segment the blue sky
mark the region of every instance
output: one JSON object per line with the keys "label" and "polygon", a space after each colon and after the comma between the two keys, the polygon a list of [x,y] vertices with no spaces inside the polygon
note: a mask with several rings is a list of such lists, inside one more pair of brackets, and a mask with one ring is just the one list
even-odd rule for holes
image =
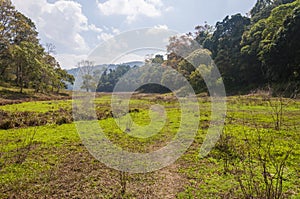
{"label": "blue sky", "polygon": [[255,4],[256,0],[72,0],[11,0],[17,9],[34,21],[40,34],[41,43],[53,43],[56,47],[55,57],[60,63],[63,68],[71,68],[75,67],[77,62],[86,58],[89,53],[100,43],[112,37],[125,31],[148,27],[153,27],[174,30],[181,33],[193,32],[195,26],[204,24],[205,21],[212,25],[221,20],[227,15],[232,15],[238,13],[245,15],[251,8]]}

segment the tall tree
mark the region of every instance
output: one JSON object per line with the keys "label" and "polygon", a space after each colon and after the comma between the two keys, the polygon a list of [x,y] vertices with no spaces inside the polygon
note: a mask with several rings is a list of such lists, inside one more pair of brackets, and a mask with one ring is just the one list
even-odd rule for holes
{"label": "tall tree", "polygon": [[[300,51],[300,3],[295,3],[288,5],[284,5],[275,10],[272,16],[273,18],[269,20],[271,25],[273,19],[273,23],[279,23],[279,17],[282,17],[284,20],[280,26],[279,31],[273,31],[272,39],[267,37],[263,42],[263,46],[264,45],[260,54],[262,62],[267,66],[268,70],[268,78],[273,82],[281,82],[300,81],[300,57],[299,59]],[[278,13],[281,9],[287,10],[291,6],[295,8],[290,12],[284,16]],[[268,42],[264,41],[269,38]],[[275,26],[274,29],[278,27]]]}
{"label": "tall tree", "polygon": [[80,69],[79,70],[79,74],[82,79],[82,82],[81,89],[85,89],[87,92],[91,91],[95,91],[97,87],[97,81],[95,76],[93,75],[94,73],[95,68],[94,67],[94,62],[87,60],[82,60],[82,61],[77,64],[77,65]]}
{"label": "tall tree", "polygon": [[250,11],[251,19],[252,22],[255,23],[262,19],[268,18],[270,15],[272,10],[276,7],[280,5],[294,2],[296,0],[257,0],[256,4],[254,6]]}
{"label": "tall tree", "polygon": [[178,64],[193,51],[199,48],[199,43],[198,46],[196,42],[194,42],[194,36],[189,33],[190,34],[186,34],[179,36],[174,36],[169,39],[169,43],[167,47],[167,51],[168,55],[167,56],[167,60],[166,64],[171,67],[177,70],[178,70]]}
{"label": "tall tree", "polygon": [[[299,7],[299,0],[292,3],[281,2],[277,7],[273,8],[267,18],[263,18],[253,24],[249,30],[244,32],[243,39],[241,43],[242,47],[241,51],[242,53],[243,67],[245,71],[245,78],[248,83],[256,83],[261,85],[265,83],[271,83],[275,81],[286,81],[289,79],[287,74],[292,74],[286,70],[288,66],[287,61],[285,57],[286,53],[291,51],[287,47],[283,50],[278,43],[291,44],[297,42],[297,40],[286,40],[285,36],[283,36],[283,32],[288,35],[291,27],[295,28],[297,22],[295,20],[292,26],[292,23],[287,33],[286,25],[289,22],[284,22],[291,14],[296,7]],[[283,42],[278,41],[285,38]],[[293,57],[298,57],[294,53]],[[285,64],[283,60],[285,60]]]}
{"label": "tall tree", "polygon": [[265,20],[261,20],[256,23],[248,30],[243,33],[241,44],[241,70],[242,68],[241,78],[245,85],[249,85],[254,88],[260,85],[267,83],[266,77],[266,73],[267,73],[265,68],[263,68],[262,64],[258,57],[260,42],[262,39],[263,31],[265,30],[266,26]]}
{"label": "tall tree", "polygon": [[204,25],[200,25],[195,27],[196,32],[195,35],[195,39],[200,45],[205,46],[205,45],[208,46],[207,40],[211,37],[214,32],[214,27],[210,25],[209,25],[206,21]]}
{"label": "tall tree", "polygon": [[0,76],[1,76],[3,80],[5,80],[9,79],[8,74],[9,76],[9,72],[6,70],[13,70],[10,66],[9,61],[11,57],[9,50],[9,47],[11,43],[12,31],[12,27],[11,25],[14,19],[15,11],[16,13],[15,9],[10,1],[2,0],[0,0]]}
{"label": "tall tree", "polygon": [[12,48],[12,57],[15,65],[16,71],[16,84],[21,87],[20,88],[20,92],[22,93],[24,86],[27,87],[29,86],[29,82],[36,78],[40,75],[40,69],[43,67],[41,61],[36,57],[40,56],[39,54],[40,47],[32,43],[24,41],[25,42],[22,42],[18,45],[14,45]]}
{"label": "tall tree", "polygon": [[246,28],[250,23],[250,19],[239,14],[237,14],[230,17],[228,16],[221,22],[217,22],[216,29],[213,34],[209,41],[206,42],[210,44],[210,46],[204,45],[204,47],[208,48],[212,53],[212,58],[214,59],[215,63],[219,69],[223,78],[225,85],[230,88],[234,88],[239,87],[242,80],[239,75],[241,71],[240,64],[240,56],[241,44],[242,36]]}
{"label": "tall tree", "polygon": [[51,84],[54,85],[53,82],[61,82],[62,78],[72,81],[72,78],[65,78],[66,75],[62,75],[58,62],[50,54],[53,49],[53,45],[46,45],[47,51],[40,45],[35,25],[30,19],[15,9],[10,0],[0,0],[0,74],[1,80],[12,82],[13,80],[20,88],[21,93],[24,87],[30,87],[35,88],[36,92],[40,91],[48,90]]}
{"label": "tall tree", "polygon": [[[124,75],[131,69],[129,65],[119,65],[114,69],[110,68],[105,70],[102,74],[98,83],[97,90],[99,92],[112,92],[114,89],[120,78]],[[125,87],[127,86],[124,86],[124,91],[127,91]],[[127,84],[125,81],[124,83],[125,85],[125,83]],[[122,80],[124,81],[126,80]]]}

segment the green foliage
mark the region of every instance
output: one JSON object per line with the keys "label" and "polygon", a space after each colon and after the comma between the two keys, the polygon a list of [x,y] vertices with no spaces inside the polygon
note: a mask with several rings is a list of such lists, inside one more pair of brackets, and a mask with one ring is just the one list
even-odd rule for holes
{"label": "green foliage", "polygon": [[45,113],[50,111],[56,111],[60,109],[60,108],[65,109],[71,109],[71,100],[63,100],[65,101],[60,100],[57,100],[53,101],[42,101],[38,102],[38,101],[29,102],[19,103],[21,104],[16,104],[1,106],[0,107],[1,110],[12,112],[26,112],[26,111],[30,112]]}
{"label": "green foliage", "polygon": [[215,63],[219,69],[222,76],[224,82],[226,86],[233,90],[240,87],[243,80],[241,77],[243,72],[239,66],[241,63],[240,56],[241,58],[240,52],[241,46],[240,48],[240,43],[242,39],[242,35],[245,29],[250,23],[250,19],[246,17],[241,16],[239,13],[230,17],[228,16],[221,22],[216,23],[216,29],[212,35],[209,39],[210,40],[209,45],[204,45],[204,47],[212,51],[212,57]]}
{"label": "green foliage", "polygon": [[198,48],[193,41],[195,41],[205,49],[211,50],[211,57],[218,68],[221,74],[228,93],[247,92],[259,88],[273,88],[275,94],[276,86],[284,90],[284,87],[288,87],[288,93],[295,95],[299,90],[299,60],[297,54],[299,50],[299,28],[298,19],[299,1],[291,0],[258,0],[254,7],[250,12],[249,18],[238,14],[225,17],[223,21],[217,22],[214,27],[207,24],[200,26],[196,26],[196,34],[189,33],[185,35],[171,37],[167,47],[168,55],[168,60],[162,65],[168,65],[180,72],[185,78],[193,84],[193,88],[198,92],[205,91],[207,86],[203,82],[203,78],[188,61],[183,58],[190,56],[201,58],[201,56],[195,54]]}
{"label": "green foliage", "polygon": [[162,64],[164,62],[164,58],[163,55],[158,55],[160,54],[154,56],[156,57],[152,59],[151,62],[155,64]]}
{"label": "green foliage", "polygon": [[0,76],[3,80],[12,84],[13,82],[20,87],[20,92],[23,92],[23,88],[34,88],[36,92],[44,92],[56,89],[58,93],[60,89],[65,87],[65,82],[67,81],[73,84],[74,78],[61,69],[55,58],[50,55],[50,52],[45,52],[45,49],[39,44],[38,33],[34,24],[31,20],[16,10],[15,9],[10,0],[1,0],[0,5]]}
{"label": "green foliage", "polygon": [[115,86],[121,77],[125,74],[130,70],[130,66],[126,65],[120,65],[115,69],[106,69],[101,76],[97,87],[97,91],[100,92],[112,92]]}
{"label": "green foliage", "polygon": [[298,42],[299,32],[297,17],[299,8],[299,1],[283,2],[276,1],[271,7],[272,8],[267,16],[260,19],[252,25],[249,30],[244,32],[241,51],[242,52],[245,68],[258,72],[256,73],[246,70],[250,74],[254,75],[251,79],[257,82],[261,85],[268,82],[273,88],[275,84],[282,84],[282,87],[290,87],[288,92],[295,92],[298,86],[296,82],[297,82],[299,67],[299,62],[296,54],[298,51],[299,46]]}
{"label": "green foliage", "polygon": [[[286,82],[286,80],[292,82],[296,82],[300,80],[299,77],[300,68],[299,67],[300,63],[298,55],[300,51],[299,37],[300,33],[299,24],[300,26],[300,2],[297,1],[293,3],[280,6],[273,10],[271,16],[267,19],[270,22],[274,21],[275,26],[271,28],[277,29],[277,31],[273,31],[273,34],[268,33],[268,29],[264,32],[265,36],[263,41],[262,49],[260,53],[261,59],[268,69],[269,79],[274,82]],[[277,56],[277,59],[272,59]],[[293,42],[286,42],[291,41]]]}

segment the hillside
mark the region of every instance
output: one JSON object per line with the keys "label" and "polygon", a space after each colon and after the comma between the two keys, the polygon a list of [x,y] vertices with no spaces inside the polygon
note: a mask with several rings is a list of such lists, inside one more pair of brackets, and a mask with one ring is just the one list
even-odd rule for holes
{"label": "hillside", "polygon": [[[117,68],[118,66],[123,65],[129,66],[131,67],[135,67],[135,66],[139,67],[145,64],[143,63],[145,62],[135,61],[131,61],[133,62],[128,62],[120,64],[110,64],[96,65],[92,67],[92,71],[104,71],[106,69],[111,69],[113,70]],[[75,82],[76,80],[77,77],[77,81],[81,81],[81,79],[80,75],[78,75],[79,70],[85,71],[88,66],[85,66],[81,67],[74,68],[67,70],[67,73],[75,77]],[[68,90],[72,90],[73,89],[73,85],[69,83],[67,83],[67,88]]]}

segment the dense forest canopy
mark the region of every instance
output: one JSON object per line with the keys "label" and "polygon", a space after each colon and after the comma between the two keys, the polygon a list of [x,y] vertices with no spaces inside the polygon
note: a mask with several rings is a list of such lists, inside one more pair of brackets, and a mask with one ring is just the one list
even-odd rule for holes
{"label": "dense forest canopy", "polygon": [[[231,16],[227,16],[221,21],[217,22],[214,26],[207,24],[197,26],[194,33],[189,33],[179,36],[171,37],[167,49],[167,60],[161,55],[157,55],[153,58],[146,61],[145,66],[149,75],[138,77],[151,79],[154,73],[159,74],[161,85],[171,76],[164,68],[169,66],[179,72],[190,82],[196,93],[207,92],[207,84],[204,80],[203,75],[210,76],[215,65],[219,69],[228,94],[246,93],[260,89],[270,88],[275,92],[284,92],[291,96],[295,96],[299,92],[300,80],[300,0],[258,0],[247,16],[243,16],[239,13]],[[51,48],[46,49],[39,43],[38,36],[34,23],[28,18],[16,10],[10,1],[0,0],[1,4],[0,23],[0,72],[1,80],[19,86],[22,92],[22,87],[31,87],[39,91],[54,89],[59,89],[65,86],[65,81],[74,82],[73,77],[60,68],[59,64],[51,54]],[[117,69],[102,71],[99,77],[99,71],[94,74],[84,74],[82,89],[89,91],[100,91],[111,92],[120,78],[129,71],[139,69],[120,65]],[[148,85],[139,90],[146,92],[170,92],[165,87],[156,85]],[[188,60],[203,60],[193,66]],[[201,45],[201,49],[197,48],[195,42]],[[184,52],[184,55],[178,55],[178,52]]]}
{"label": "dense forest canopy", "polygon": [[45,92],[49,90],[55,91],[59,91],[60,89],[65,87],[65,82],[74,82],[74,77],[70,75],[64,70],[60,68],[59,64],[51,54],[54,46],[48,43],[44,48],[39,42],[38,33],[34,24],[30,19],[15,9],[10,0],[0,0],[0,74],[1,82],[5,82],[20,87],[20,92],[22,92],[24,88],[34,88],[36,92]]}
{"label": "dense forest canopy", "polygon": [[[288,91],[289,94],[293,95],[299,91],[300,75],[300,45],[299,41],[300,33],[300,17],[299,13],[300,5],[300,1],[286,0],[258,0],[248,17],[237,14],[230,16],[226,16],[223,21],[217,22],[215,26],[205,25],[196,27],[196,33],[189,33],[184,36],[170,39],[169,53],[167,62],[178,70],[185,74],[192,84],[195,90],[199,92],[204,90],[205,84],[200,84],[192,80],[196,70],[188,66],[190,64],[180,58],[176,57],[176,50],[186,44],[183,40],[194,39],[206,49],[211,52],[211,56],[219,70],[221,74],[228,93],[242,93],[257,89],[272,88],[274,92]],[[191,55],[196,56],[193,51]]]}

